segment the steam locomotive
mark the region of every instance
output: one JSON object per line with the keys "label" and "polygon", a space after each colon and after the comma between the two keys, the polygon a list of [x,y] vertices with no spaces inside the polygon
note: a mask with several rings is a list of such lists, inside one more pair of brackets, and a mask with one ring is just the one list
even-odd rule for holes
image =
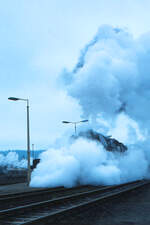
{"label": "steam locomotive", "polygon": [[127,151],[127,146],[124,145],[124,144],[113,138],[110,137],[112,136],[105,136],[100,133],[96,132],[92,130],[89,130],[85,132],[80,132],[78,136],[77,137],[77,138],[82,137],[95,141],[102,144],[104,148],[108,151],[117,152],[123,152]]}

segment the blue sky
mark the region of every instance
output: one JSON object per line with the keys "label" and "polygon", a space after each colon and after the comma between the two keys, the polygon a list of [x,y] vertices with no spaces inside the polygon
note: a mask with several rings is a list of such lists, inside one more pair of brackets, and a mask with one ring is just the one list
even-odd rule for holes
{"label": "blue sky", "polygon": [[61,89],[58,81],[58,77],[64,67],[70,69],[76,64],[80,51],[88,41],[92,39],[99,27],[103,24],[107,24],[128,29],[136,39],[141,35],[150,31],[150,20],[149,16],[150,6],[150,1],[146,0],[92,0],[75,0],[77,1],[69,0],[43,0],[6,0],[1,2],[0,7],[0,76],[0,99],[1,105],[0,116],[1,120],[0,145],[1,149],[26,149],[26,107],[24,102],[11,102],[6,99],[10,96],[22,97],[30,99],[30,114],[31,136],[31,143],[34,143],[37,149],[49,147],[56,137],[60,137],[66,131],[72,132],[72,127],[65,126],[60,122],[63,120],[79,120],[82,110],[76,101],[67,95],[65,91]]}

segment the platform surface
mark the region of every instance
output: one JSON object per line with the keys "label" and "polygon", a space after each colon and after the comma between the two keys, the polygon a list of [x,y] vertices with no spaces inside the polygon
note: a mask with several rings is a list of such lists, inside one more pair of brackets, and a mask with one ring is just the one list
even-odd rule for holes
{"label": "platform surface", "polygon": [[45,189],[43,188],[34,188],[27,186],[27,183],[19,183],[15,184],[5,185],[0,185],[0,196],[3,195],[17,193],[22,192],[26,192],[40,190]]}

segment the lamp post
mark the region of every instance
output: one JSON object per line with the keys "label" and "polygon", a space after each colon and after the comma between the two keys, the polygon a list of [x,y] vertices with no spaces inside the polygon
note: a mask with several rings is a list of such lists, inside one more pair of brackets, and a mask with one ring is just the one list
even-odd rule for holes
{"label": "lamp post", "polygon": [[27,185],[29,186],[30,181],[31,177],[31,173],[30,162],[30,136],[29,121],[29,99],[18,98],[14,97],[9,97],[8,100],[17,101],[19,100],[26,101],[27,113],[27,157],[28,165],[27,180]]}
{"label": "lamp post", "polygon": [[76,136],[76,132],[77,128],[76,128],[78,123],[87,122],[89,121],[87,120],[82,120],[80,121],[74,122],[66,121],[62,121],[62,123],[69,124],[69,123],[74,124],[75,134]]}
{"label": "lamp post", "polygon": [[32,144],[32,157],[34,161],[34,144]]}

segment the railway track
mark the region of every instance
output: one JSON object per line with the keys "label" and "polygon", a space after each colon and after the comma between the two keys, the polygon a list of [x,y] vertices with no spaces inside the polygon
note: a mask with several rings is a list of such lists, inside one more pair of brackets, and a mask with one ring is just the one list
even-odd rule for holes
{"label": "railway track", "polygon": [[40,190],[27,192],[23,192],[10,194],[0,195],[0,210],[2,210],[24,205],[42,201],[46,200],[50,200],[54,198],[57,198],[62,196],[69,195],[76,193],[80,193],[98,188],[99,187],[89,186],[91,185],[87,185],[85,186],[79,186],[71,188],[67,188],[67,189],[63,187],[53,188],[48,188]]}
{"label": "railway track", "polygon": [[[133,183],[124,184],[116,186],[95,187],[89,186],[82,187],[78,187],[68,190],[69,189],[61,190],[56,190],[61,192],[61,196],[56,196],[51,199],[33,202],[31,203],[28,196],[28,204],[27,202],[21,205],[17,205],[16,207],[12,206],[6,209],[0,210],[0,224],[2,225],[6,224],[15,225],[31,225],[35,224],[40,225],[46,224],[48,220],[48,224],[55,224],[55,220],[62,216],[66,216],[73,213],[77,213],[91,206],[96,203],[102,203],[102,202],[120,195],[123,193],[131,191],[149,183],[148,181],[138,181]],[[15,196],[13,201],[17,201],[15,198]],[[53,192],[55,191],[50,191]]]}

